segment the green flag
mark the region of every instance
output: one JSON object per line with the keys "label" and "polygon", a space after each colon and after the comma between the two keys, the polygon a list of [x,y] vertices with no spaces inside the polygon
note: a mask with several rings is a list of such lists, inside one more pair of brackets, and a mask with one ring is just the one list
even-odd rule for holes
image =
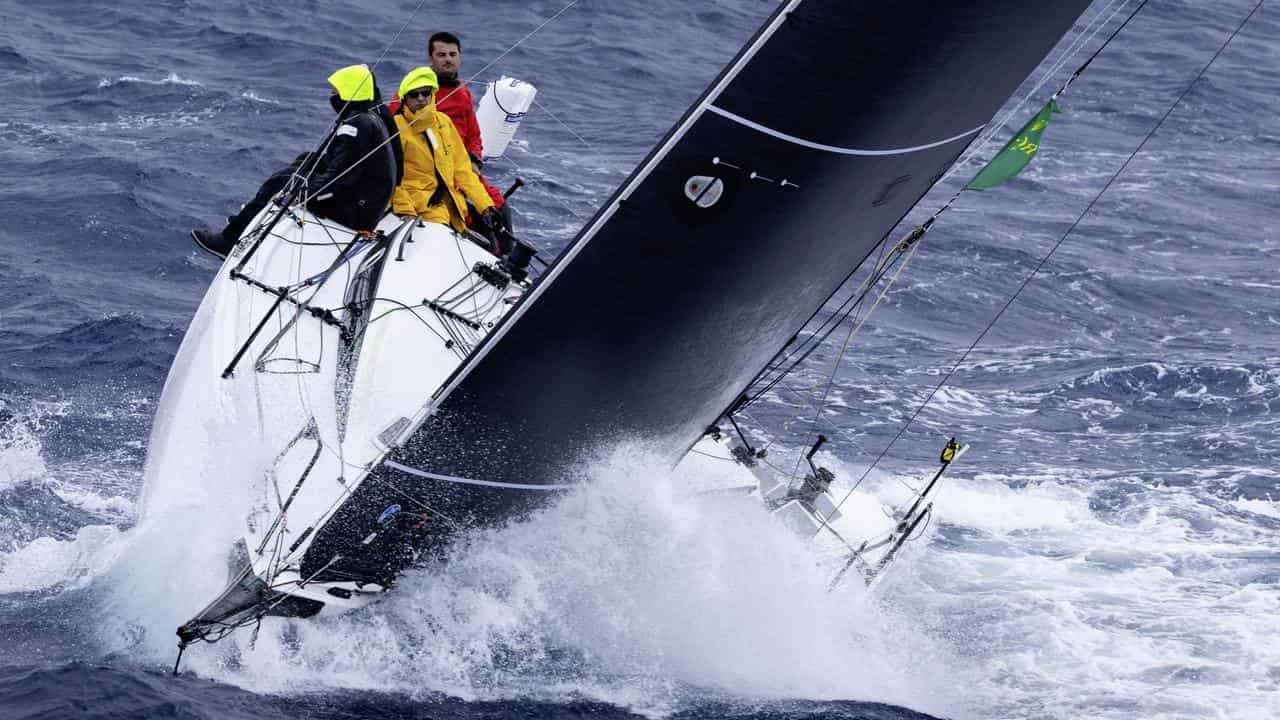
{"label": "green flag", "polygon": [[997,187],[1015,176],[1025,168],[1036,154],[1039,148],[1041,136],[1050,121],[1052,114],[1062,112],[1054,97],[1039,111],[965,187],[965,189],[982,190]]}

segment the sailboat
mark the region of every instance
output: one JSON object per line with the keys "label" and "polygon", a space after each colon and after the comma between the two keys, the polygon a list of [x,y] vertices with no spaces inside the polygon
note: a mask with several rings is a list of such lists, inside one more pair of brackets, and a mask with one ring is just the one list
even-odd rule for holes
{"label": "sailboat", "polygon": [[[217,431],[244,439],[241,453],[220,459],[218,474],[244,494],[247,512],[227,588],[179,629],[180,646],[221,636],[272,615],[301,617],[364,606],[392,587],[406,566],[445,554],[462,532],[519,518],[580,483],[586,466],[615,443],[638,441],[658,460],[675,466],[693,447],[739,456],[716,424],[731,417],[744,392],[975,140],[1000,107],[1088,8],[1089,0],[1071,0],[1034,7],[1010,0],[942,4],[835,0],[788,0],[778,8],[549,267],[528,266],[528,255],[500,257],[447,227],[387,216],[371,238],[312,216],[298,203],[265,208],[217,273],[177,354],[157,412],[146,472],[150,484],[190,472],[177,419],[217,414]],[[829,523],[836,509],[823,501],[821,468],[812,466],[815,481],[801,498],[761,485],[775,511],[794,502],[800,523]]]}

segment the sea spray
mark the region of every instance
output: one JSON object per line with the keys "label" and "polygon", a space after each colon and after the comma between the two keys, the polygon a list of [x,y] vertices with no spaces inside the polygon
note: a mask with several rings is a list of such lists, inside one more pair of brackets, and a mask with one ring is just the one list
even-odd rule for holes
{"label": "sea spray", "polygon": [[197,646],[184,662],[192,670],[263,692],[358,688],[475,699],[596,699],[656,714],[675,712],[684,699],[720,695],[751,698],[872,699],[940,712],[952,703],[939,682],[941,650],[911,629],[910,622],[881,607],[860,583],[849,583],[828,594],[830,571],[805,544],[767,514],[758,499],[743,495],[704,494],[629,448],[590,469],[591,481],[546,510],[504,527],[471,533],[452,548],[447,559],[407,573],[384,600],[362,611],[301,621],[266,620],[253,647],[245,631],[216,646]]}

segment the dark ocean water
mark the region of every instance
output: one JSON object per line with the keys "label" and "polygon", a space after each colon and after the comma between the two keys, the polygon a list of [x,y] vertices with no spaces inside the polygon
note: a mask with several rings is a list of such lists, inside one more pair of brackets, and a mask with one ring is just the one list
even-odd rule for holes
{"label": "dark ocean water", "polygon": [[[520,228],[550,253],[560,249],[773,8],[773,2],[581,2],[510,50],[567,2],[436,3],[311,1],[295,3],[0,3],[0,387],[0,718],[537,717],[916,718],[1272,718],[1280,716],[1280,314],[1280,10],[1262,7],[858,490],[854,503],[894,502],[931,468],[942,441],[953,433],[975,445],[939,496],[936,520],[875,592],[824,593],[827,570],[795,559],[804,550],[780,537],[771,544],[722,508],[690,508],[626,488],[674,483],[653,467],[603,468],[600,492],[574,498],[524,525],[476,537],[468,560],[409,576],[394,596],[358,617],[265,629],[258,643],[191,658],[183,677],[170,678],[172,617],[201,602],[167,583],[162,569],[176,539],[136,532],[148,429],[170,360],[216,266],[185,238],[188,228],[214,224],[328,126],[324,76],[349,62],[375,62],[404,26],[377,69],[384,91],[424,58],[426,35],[445,27],[464,37],[464,73],[485,81],[506,73],[538,84],[538,105],[492,174],[503,186],[518,174],[530,183],[516,202]],[[868,466],[1037,263],[1107,183],[1255,3],[1153,0],[1069,91],[1032,168],[1002,190],[964,196],[939,222],[841,364],[817,429],[834,436],[832,463],[845,484]],[[803,392],[832,367],[836,348],[823,350],[751,415],[751,428],[783,458],[812,443],[814,408]],[[1016,129],[1084,56],[1070,57],[1009,121]],[[965,180],[976,164],[946,179],[909,220],[922,220]],[[1053,56],[1016,99],[1055,65]]]}

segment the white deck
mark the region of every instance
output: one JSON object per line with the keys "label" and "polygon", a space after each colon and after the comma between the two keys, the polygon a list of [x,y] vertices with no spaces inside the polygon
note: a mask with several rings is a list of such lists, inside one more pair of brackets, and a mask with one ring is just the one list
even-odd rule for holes
{"label": "white deck", "polygon": [[[149,448],[145,492],[160,501],[150,505],[152,511],[183,506],[182,482],[195,473],[230,485],[235,512],[244,513],[241,532],[257,574],[278,589],[349,607],[368,601],[365,592],[346,600],[300,588],[296,567],[315,532],[378,463],[388,448],[478,339],[510,309],[525,287],[513,283],[500,290],[471,272],[476,263],[492,264],[498,259],[441,224],[406,225],[390,216],[378,228],[392,238],[389,245],[362,240],[338,263],[353,233],[303,214],[301,224],[286,217],[244,265],[242,274],[270,288],[292,287],[288,297],[311,308],[331,310],[336,319],[350,324],[349,289],[362,265],[376,252],[386,252],[372,301],[365,308],[367,323],[349,348],[345,348],[340,329],[287,301],[272,309],[278,296],[231,275],[253,243],[243,240],[216,275],[177,353],[160,402]],[[228,378],[222,374],[245,343],[249,346]],[[428,301],[449,305],[454,315],[433,311]],[[251,333],[266,317],[266,324],[250,343]]]}

